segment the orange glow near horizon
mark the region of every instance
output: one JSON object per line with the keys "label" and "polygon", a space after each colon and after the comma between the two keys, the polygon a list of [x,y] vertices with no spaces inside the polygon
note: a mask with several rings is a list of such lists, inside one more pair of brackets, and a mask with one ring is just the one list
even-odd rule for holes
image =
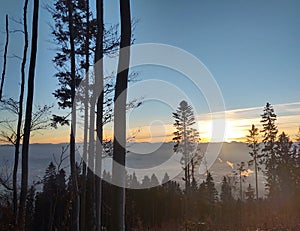
{"label": "orange glow near horizon", "polygon": [[[211,138],[211,122],[199,122],[200,136],[200,142],[208,142],[212,141],[217,142],[230,142],[234,141],[241,142],[245,142],[249,131],[251,124],[247,127],[240,127],[239,121],[226,121],[226,129],[225,136],[223,140],[215,140]],[[162,132],[161,129],[152,127],[151,129],[147,126],[137,128],[130,131],[127,135],[129,142],[149,142],[153,143],[158,142],[168,142],[172,141],[173,135],[173,130],[172,125],[166,125],[166,130]],[[61,143],[65,143],[69,142],[69,129],[61,128],[55,130],[47,130],[42,133],[36,134],[31,137],[31,143],[51,143],[56,144]],[[297,127],[290,127],[283,124],[282,129],[279,126],[279,135],[283,130],[289,135],[291,139],[295,141],[295,138],[299,128]],[[112,139],[114,133],[110,130],[104,130],[104,139]],[[75,140],[78,142],[82,142],[84,138],[80,138]]]}
{"label": "orange glow near horizon", "polygon": [[[197,120],[198,130],[200,134],[200,142],[233,142],[231,141],[245,142],[251,126],[253,124],[261,131],[260,116],[262,109],[260,106],[259,108],[250,108],[230,110],[225,112],[226,116],[225,134],[224,139],[212,137],[212,123],[210,114],[204,114],[197,116]],[[138,127],[133,123],[127,132],[128,142],[168,142],[172,141],[174,129],[173,124],[164,124],[157,120],[148,125]],[[279,111],[276,123],[279,131],[278,134],[284,132],[289,135],[294,142],[300,125],[300,102],[298,103],[294,103],[282,105],[275,105],[274,108]],[[61,127],[57,129],[51,129],[37,132],[32,135],[30,142],[33,143],[51,143],[56,144],[69,142],[70,131],[70,127]],[[113,129],[112,124],[109,124],[104,127],[104,139],[112,139],[113,135]],[[82,125],[77,127],[76,142],[83,142],[83,134]],[[261,134],[259,138],[261,139]]]}
{"label": "orange glow near horizon", "polygon": [[[211,130],[211,121],[200,121],[198,122],[200,134],[200,142],[208,142],[212,141],[217,142],[230,142],[234,141],[241,142],[245,142],[248,134],[251,124],[256,124],[257,121],[246,121],[251,123],[243,125],[240,120],[230,120],[226,122],[226,127],[225,136],[223,140],[215,140],[211,138],[212,131]],[[164,130],[160,127],[151,126],[146,126],[142,127],[134,128],[129,131],[127,135],[129,142],[149,142],[153,143],[158,142],[168,142],[172,141],[174,129],[171,125],[164,125]],[[31,143],[51,143],[56,144],[69,142],[69,128],[60,128],[55,130],[53,129],[47,130],[42,133],[36,134],[31,137]],[[284,130],[288,134],[290,135],[291,139],[295,140],[295,137],[298,131],[298,127],[291,127],[287,124],[283,124],[279,128],[279,134]],[[112,139],[113,135],[113,131],[105,128],[104,133],[104,139]],[[83,142],[82,131],[78,130],[79,135],[77,137],[76,142]]]}

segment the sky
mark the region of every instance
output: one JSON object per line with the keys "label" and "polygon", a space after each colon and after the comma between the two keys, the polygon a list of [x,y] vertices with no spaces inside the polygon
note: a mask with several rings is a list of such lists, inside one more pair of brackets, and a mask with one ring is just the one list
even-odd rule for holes
{"label": "sky", "polygon": [[[163,0],[131,0],[132,17],[138,21],[134,31],[135,44],[150,43],[161,43],[171,45],[187,51],[196,57],[204,64],[215,80],[221,90],[225,103],[227,119],[225,141],[243,141],[246,134],[252,123],[259,125],[259,119],[265,104],[269,102],[273,105],[278,117],[278,126],[280,131],[285,131],[293,137],[297,132],[300,122],[300,64],[300,19],[299,14],[300,2],[296,0],[268,0],[264,1],[258,0],[201,1]],[[187,95],[194,107],[198,121],[200,135],[204,141],[213,140],[210,136],[211,132],[210,110],[204,94],[186,80],[185,76],[173,70],[161,67],[146,66],[136,68],[141,82],[154,79],[170,84],[160,88],[155,88],[145,85],[142,90],[135,90],[133,83],[129,89],[129,99],[144,97],[144,93],[148,91],[162,91],[170,94],[169,85],[176,87]],[[55,47],[49,26],[52,22],[51,16],[43,6],[54,2],[49,0],[41,0],[37,67],[36,72],[35,104],[57,104],[52,92],[59,86],[54,76],[56,70],[52,62],[55,52]],[[173,124],[172,112],[176,109],[165,103],[153,100],[148,100],[140,107],[130,112],[128,116],[128,136],[136,133],[137,141],[168,141],[172,138]],[[22,34],[18,33],[11,33],[11,40],[9,46],[9,60],[7,66],[7,77],[4,88],[5,97],[17,97],[20,77],[20,60],[13,55],[21,56],[23,43]],[[0,11],[0,50],[4,45],[4,30],[5,14],[9,14],[10,18],[21,19],[23,3],[18,0],[2,1]],[[32,137],[32,142],[51,142],[56,143],[68,140],[68,127],[39,133]],[[119,8],[117,0],[104,1],[105,22],[108,26],[119,22]],[[10,25],[11,30],[19,29],[21,26],[11,20]],[[30,1],[28,14],[29,26],[31,21],[32,1]],[[107,124],[106,129],[107,136],[111,135],[112,124]],[[178,105],[180,101],[179,95],[174,96],[174,100]],[[3,59],[1,54],[0,61],[1,72]],[[55,107],[54,112],[60,111]],[[0,112],[4,116],[4,112]]]}

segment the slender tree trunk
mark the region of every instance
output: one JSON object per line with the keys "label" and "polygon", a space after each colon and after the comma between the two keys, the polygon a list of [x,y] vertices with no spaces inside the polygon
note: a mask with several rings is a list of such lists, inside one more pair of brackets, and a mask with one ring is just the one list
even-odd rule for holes
{"label": "slender tree trunk", "polygon": [[70,146],[70,166],[71,170],[72,188],[74,199],[72,207],[72,230],[78,231],[79,229],[79,196],[77,180],[77,172],[75,154],[75,146],[76,124],[76,104],[75,100],[76,82],[76,75],[75,50],[74,39],[73,16],[73,5],[72,0],[68,0],[68,18],[70,38],[70,49],[71,71],[71,103],[72,107],[71,112],[71,123]]}
{"label": "slender tree trunk", "polygon": [[87,183],[88,187],[87,196],[88,199],[86,207],[89,211],[90,212],[88,217],[85,217],[90,220],[91,226],[87,227],[91,230],[95,230],[95,177],[94,172],[95,148],[94,132],[95,128],[95,102],[94,89],[94,85],[92,88],[92,95],[90,101],[90,118],[89,137],[88,158],[87,179]]}
{"label": "slender tree trunk", "polygon": [[243,198],[243,194],[242,183],[242,179],[241,170],[240,172],[240,176],[239,174],[240,182],[240,199],[242,202]]}
{"label": "slender tree trunk", "polygon": [[20,198],[19,215],[18,213],[19,218],[18,220],[21,229],[24,229],[25,219],[25,209],[27,193],[28,183],[28,156],[29,150],[30,134],[32,115],[32,110],[34,90],[35,67],[36,63],[37,44],[38,36],[38,18],[39,4],[39,0],[34,0],[34,4],[32,24],[32,33],[31,50],[30,63],[28,77],[28,87],[27,94],[26,109],[24,129],[24,133],[22,149],[22,166],[21,189]]}
{"label": "slender tree trunk", "polygon": [[0,90],[0,101],[2,101],[2,98],[4,83],[6,71],[7,55],[9,39],[9,35],[8,22],[8,15],[6,15],[6,41],[4,51],[4,55],[3,59],[4,57],[3,67],[1,83]]}
{"label": "slender tree trunk", "polygon": [[257,176],[258,172],[257,165],[257,161],[256,156],[254,160],[255,166],[255,176],[256,190],[256,200],[258,200],[258,174]]}
{"label": "slender tree trunk", "polygon": [[121,35],[119,59],[118,67],[118,71],[115,89],[114,106],[114,130],[113,153],[113,162],[112,177],[113,183],[120,186],[113,186],[113,191],[112,216],[112,225],[111,223],[112,230],[117,231],[125,230],[125,174],[126,140],[126,102],[127,98],[128,70],[130,58],[130,49],[121,49],[130,46],[131,38],[131,25],[130,4],[130,0],[120,0]]}
{"label": "slender tree trunk", "polygon": [[96,88],[98,89],[97,94],[98,98],[97,103],[96,132],[97,134],[96,145],[96,165],[95,169],[96,173],[97,173],[95,177],[96,193],[96,230],[99,231],[101,230],[101,188],[102,158],[102,151],[103,129],[103,87],[103,59],[102,61],[103,55],[103,30],[104,32],[103,24],[104,26],[103,19],[103,0],[96,0],[97,20],[97,34],[96,43],[95,64],[95,68]]}
{"label": "slender tree trunk", "polygon": [[24,42],[23,57],[21,67],[21,82],[19,100],[18,122],[17,123],[16,137],[15,152],[14,156],[13,177],[13,202],[14,210],[15,222],[17,222],[17,212],[18,214],[17,207],[18,200],[17,189],[17,176],[19,157],[19,153],[21,137],[21,131],[23,112],[24,91],[25,85],[25,69],[27,57],[28,43],[27,19],[27,14],[28,0],[25,0],[23,11],[23,22],[24,38]]}
{"label": "slender tree trunk", "polygon": [[89,45],[90,47],[89,38],[90,40],[89,31],[90,30],[89,23],[90,14],[89,7],[89,0],[86,0],[86,30],[85,51],[86,62],[85,71],[86,74],[85,79],[86,82],[85,87],[84,110],[84,133],[83,152],[83,156],[82,177],[82,188],[80,212],[80,230],[83,231],[85,230],[86,203],[86,190],[87,170],[87,166],[85,161],[87,160],[87,144],[88,138],[89,108]]}
{"label": "slender tree trunk", "polygon": [[187,149],[187,136],[185,116],[182,117],[184,117],[183,120],[183,133],[184,147],[184,151],[183,155],[184,154],[185,174],[185,188],[186,194],[189,190],[189,180],[190,176],[189,175],[189,167],[190,169],[189,163]]}

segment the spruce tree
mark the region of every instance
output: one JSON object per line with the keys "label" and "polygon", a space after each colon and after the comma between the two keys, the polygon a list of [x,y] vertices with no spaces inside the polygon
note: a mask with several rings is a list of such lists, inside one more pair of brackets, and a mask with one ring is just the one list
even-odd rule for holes
{"label": "spruce tree", "polygon": [[249,184],[246,190],[245,195],[246,198],[244,198],[248,201],[253,201],[254,199],[254,189],[250,183]]}
{"label": "spruce tree", "polygon": [[186,192],[188,191],[192,181],[194,178],[193,173],[194,175],[194,165],[191,164],[191,162],[194,158],[193,153],[196,153],[196,150],[199,139],[199,134],[196,129],[193,128],[193,126],[196,122],[196,121],[192,107],[185,101],[181,101],[177,110],[173,113],[173,117],[175,120],[174,126],[176,130],[173,134],[174,134],[173,142],[175,140],[174,151],[182,154],[181,164],[183,165],[184,174],[185,188]]}
{"label": "spruce tree", "polygon": [[213,178],[210,172],[208,172],[207,175],[205,183],[206,190],[208,202],[211,204],[215,204],[218,200],[218,191],[216,190]]}
{"label": "spruce tree", "polygon": [[269,196],[271,197],[275,196],[278,182],[278,180],[276,177],[276,163],[275,150],[274,150],[276,138],[278,131],[277,127],[275,123],[277,119],[277,117],[274,111],[273,106],[269,103],[267,103],[265,107],[261,116],[262,117],[261,121],[263,128],[261,131],[263,135],[263,139],[264,147],[262,148],[263,160],[266,169],[265,172],[267,178],[267,182],[266,186],[267,186],[269,192]]}
{"label": "spruce tree", "polygon": [[232,202],[233,201],[232,190],[231,186],[228,181],[226,176],[224,176],[222,181],[220,197],[221,201],[224,203]]}
{"label": "spruce tree", "polygon": [[299,167],[297,163],[297,153],[296,148],[293,144],[288,135],[287,136],[283,131],[279,136],[275,146],[276,164],[276,177],[278,180],[277,190],[279,190],[280,195],[284,202],[292,198],[295,194],[296,185],[298,181],[297,171]]}

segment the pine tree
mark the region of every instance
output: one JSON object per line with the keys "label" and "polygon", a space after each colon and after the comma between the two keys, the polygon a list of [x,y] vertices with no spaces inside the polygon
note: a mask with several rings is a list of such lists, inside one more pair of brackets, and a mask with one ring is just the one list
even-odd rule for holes
{"label": "pine tree", "polygon": [[151,177],[150,183],[151,187],[154,187],[159,185],[159,183],[158,179],[154,173],[153,173]]}
{"label": "pine tree", "polygon": [[253,201],[255,196],[254,195],[254,189],[251,184],[249,184],[246,190],[245,195],[246,198],[244,198],[248,201]]}
{"label": "pine tree", "polygon": [[205,183],[206,190],[208,202],[211,204],[215,204],[218,200],[218,191],[216,190],[213,178],[210,172],[208,172],[207,175]]}
{"label": "pine tree", "polygon": [[139,188],[140,185],[137,179],[135,172],[134,171],[130,181],[129,185],[131,189],[135,189]]}
{"label": "pine tree", "polygon": [[177,110],[173,113],[173,117],[175,120],[174,126],[177,130],[173,133],[174,135],[173,141],[175,141],[174,150],[176,152],[182,153],[182,157],[181,162],[182,163],[184,172],[185,190],[188,191],[192,181],[194,178],[194,164],[191,164],[191,161],[194,161],[194,157],[196,157],[192,155],[197,152],[197,147],[199,139],[199,134],[196,129],[193,128],[193,126],[196,122],[192,108],[185,100],[181,101]]}
{"label": "pine tree", "polygon": [[146,174],[142,180],[142,188],[149,188],[151,185],[151,180],[150,179]]}
{"label": "pine tree", "polygon": [[291,199],[295,195],[295,191],[297,182],[297,171],[298,167],[297,162],[297,152],[295,147],[289,137],[283,131],[279,136],[275,146],[275,152],[277,164],[276,165],[276,173],[278,181],[278,185],[282,199],[287,200]]}
{"label": "pine tree", "polygon": [[240,188],[239,186],[240,194],[240,200],[243,200],[243,186],[244,178],[247,177],[243,174],[246,170],[245,166],[245,162],[241,161],[243,162],[241,162],[237,164],[237,168],[238,169],[234,170],[234,174],[239,178],[239,182]]}
{"label": "pine tree", "polygon": [[162,184],[166,184],[170,179],[168,174],[166,172],[162,180]]}
{"label": "pine tree", "polygon": [[262,150],[263,157],[263,161],[265,164],[266,169],[265,173],[267,178],[267,182],[266,186],[267,186],[269,192],[269,196],[271,197],[275,196],[278,182],[278,180],[276,177],[276,160],[274,148],[275,144],[276,138],[278,131],[277,127],[275,123],[277,119],[277,117],[275,113],[273,108],[270,103],[267,103],[261,116],[262,117],[261,121],[263,128],[262,132],[263,134],[263,140],[264,146]]}
{"label": "pine tree", "polygon": [[263,158],[262,157],[258,152],[260,148],[259,149],[258,137],[259,133],[258,128],[255,127],[255,125],[252,125],[251,129],[249,131],[249,136],[248,134],[247,139],[248,147],[252,149],[251,150],[249,153],[252,158],[248,163],[250,166],[254,164],[255,174],[255,178],[256,194],[256,198],[258,201],[258,172],[260,169],[258,165],[259,163],[259,159]]}
{"label": "pine tree", "polygon": [[222,181],[220,197],[221,201],[224,203],[232,202],[233,201],[232,190],[231,186],[227,180],[227,178],[228,177],[224,176]]}

